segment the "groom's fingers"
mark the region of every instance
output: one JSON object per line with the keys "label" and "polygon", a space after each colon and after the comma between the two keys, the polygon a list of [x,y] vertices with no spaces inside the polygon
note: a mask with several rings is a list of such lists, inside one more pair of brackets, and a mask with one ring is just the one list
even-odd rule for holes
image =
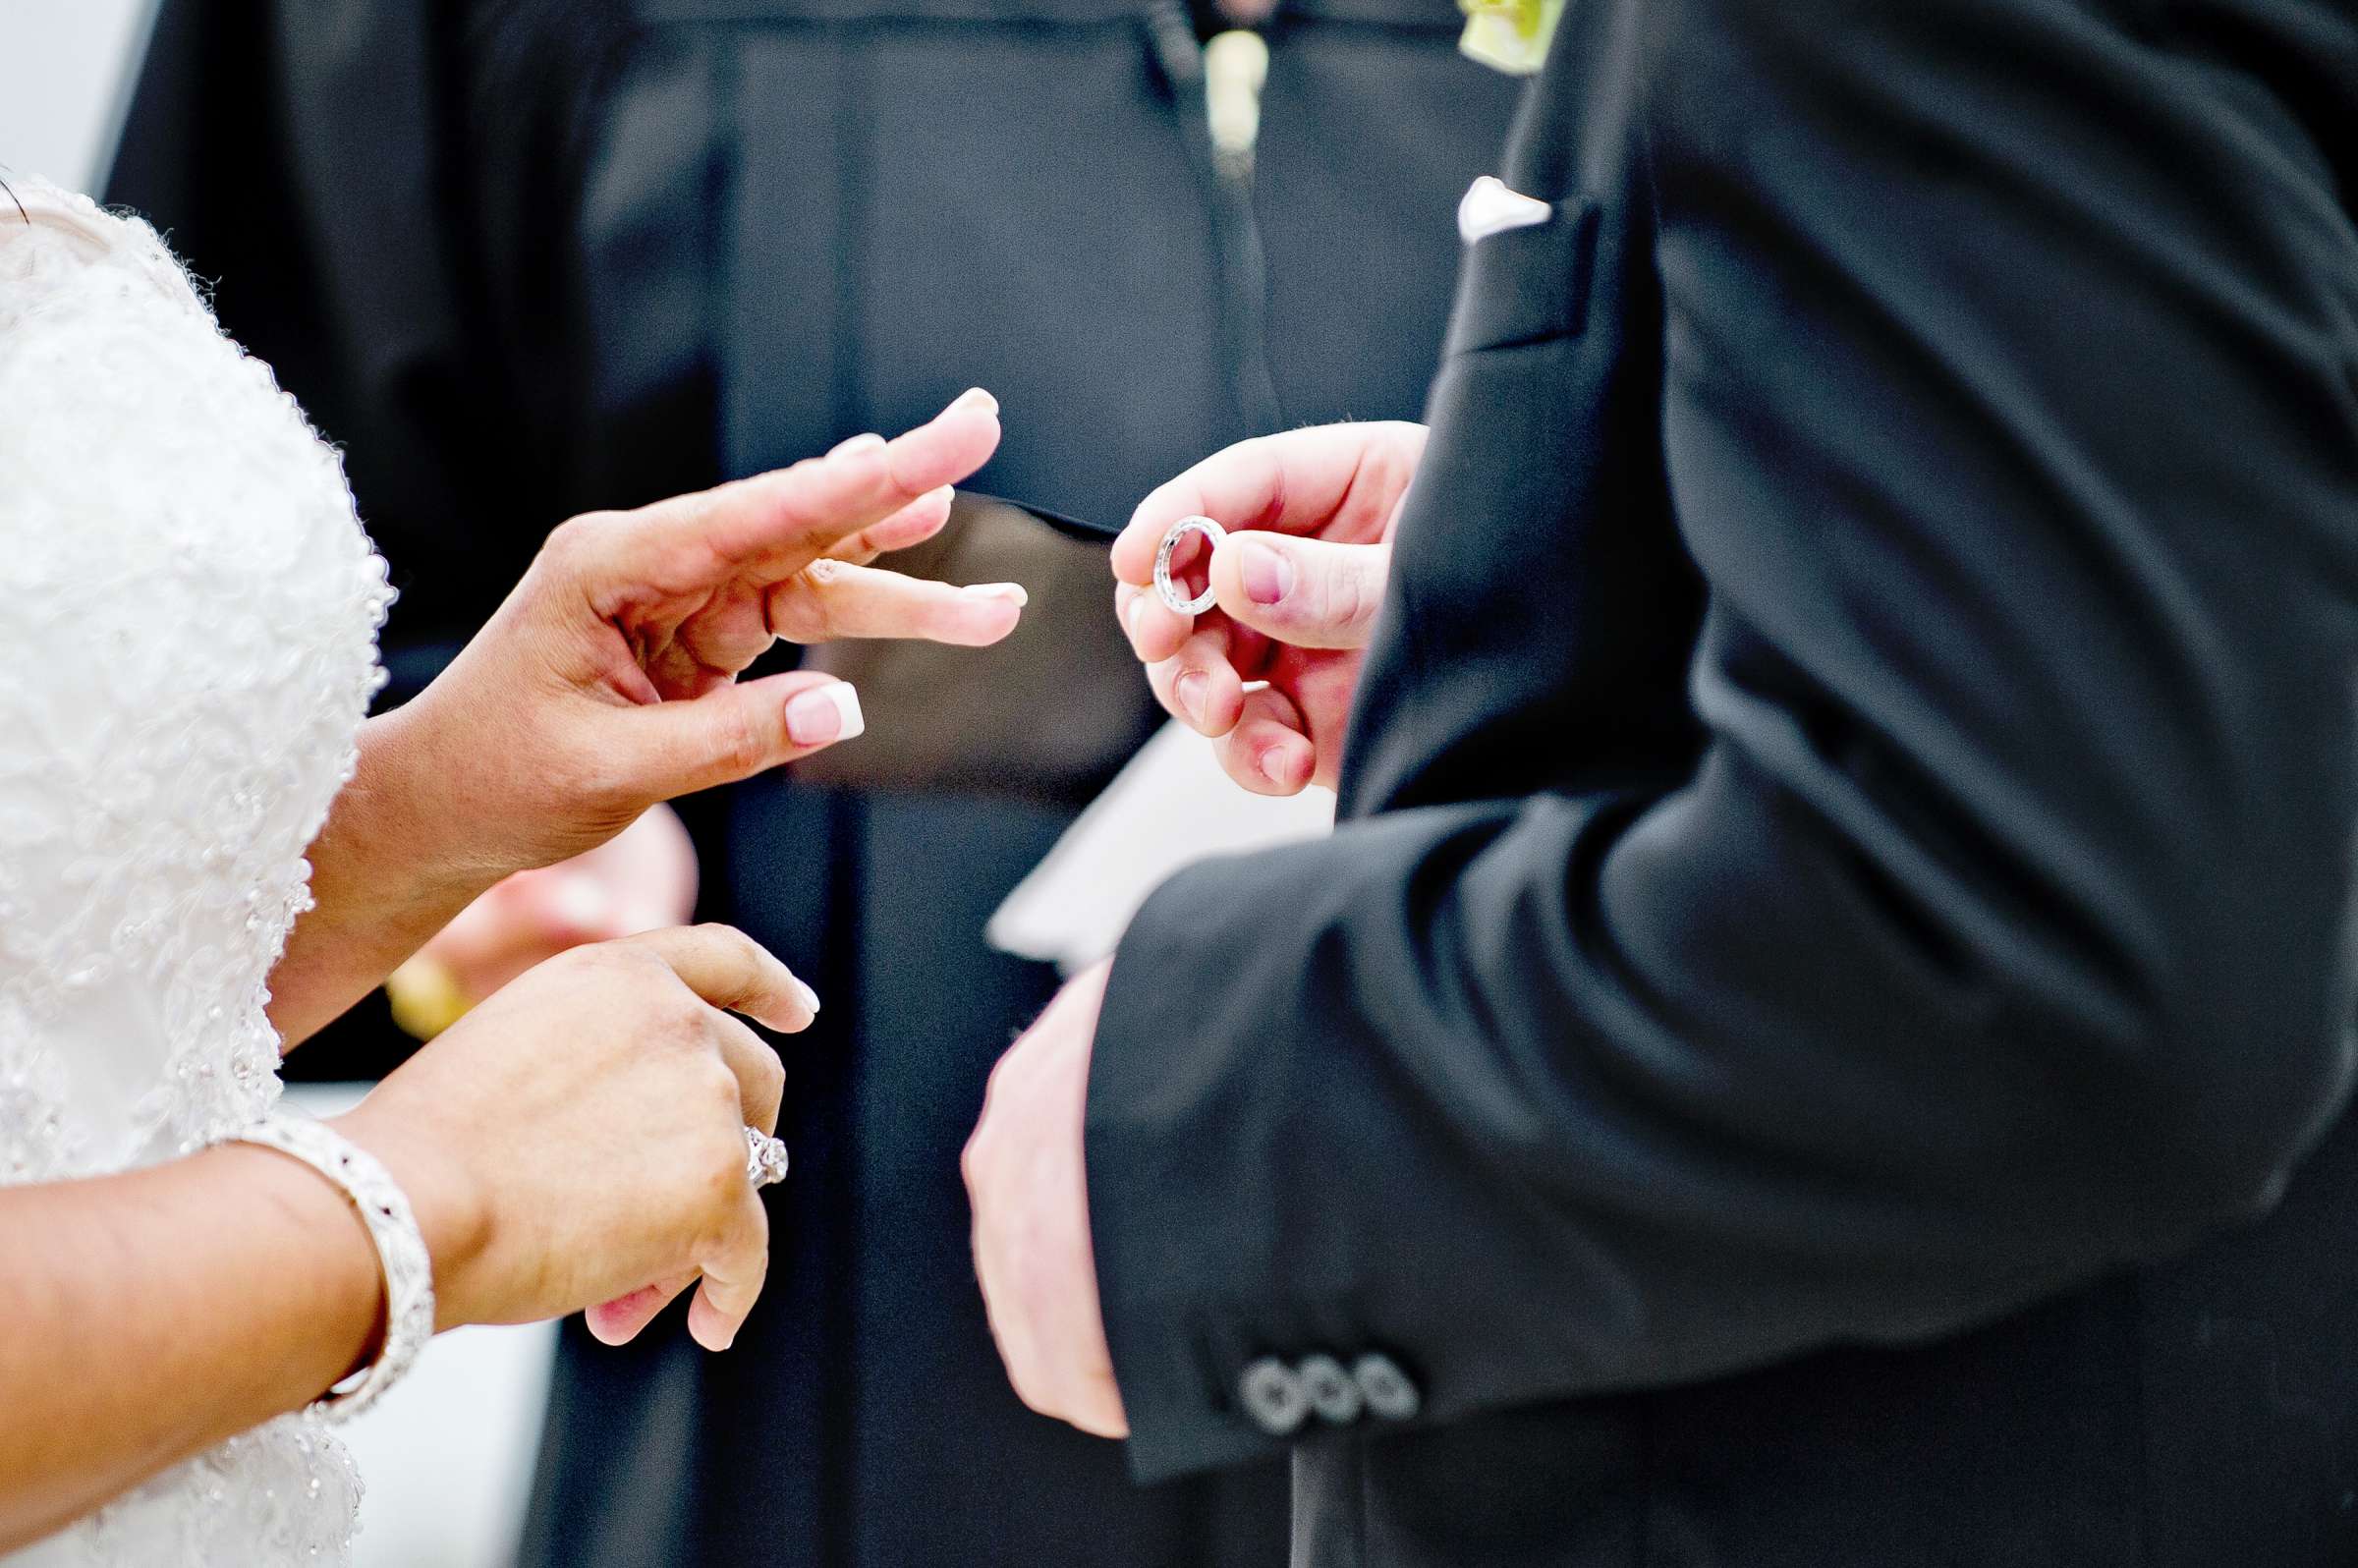
{"label": "groom's fingers", "polygon": [[1156,489],[1142,501],[1112,550],[1112,570],[1119,580],[1142,588],[1151,583],[1155,553],[1166,531],[1190,514],[1212,517],[1230,532],[1261,529],[1299,534],[1316,529],[1332,536],[1377,538],[1403,484],[1397,466],[1422,454],[1422,439],[1405,440],[1406,426],[1344,423],[1304,428],[1251,439],[1217,452]]}
{"label": "groom's fingers", "polygon": [[1348,438],[1349,426],[1321,426],[1244,440],[1207,457],[1148,494],[1113,546],[1111,565],[1117,579],[1143,588],[1151,582],[1155,555],[1166,532],[1183,517],[1207,515],[1229,530],[1308,527],[1324,520],[1348,488],[1358,443]]}
{"label": "groom's fingers", "polygon": [[1312,782],[1316,765],[1315,748],[1295,703],[1281,692],[1266,687],[1244,697],[1239,723],[1215,743],[1215,753],[1224,771],[1243,788],[1263,795],[1289,796],[1298,794]]}
{"label": "groom's fingers", "polygon": [[1384,596],[1391,548],[1388,543],[1340,543],[1259,532],[1231,534],[1215,551],[1209,579],[1219,607],[1230,619],[1291,646],[1320,649],[1352,648],[1366,645]]}
{"label": "groom's fingers", "polygon": [[1234,728],[1244,708],[1243,683],[1229,659],[1226,628],[1215,623],[1190,637],[1170,659],[1147,667],[1150,687],[1164,709],[1203,735],[1221,737]]}
{"label": "groom's fingers", "polygon": [[1154,590],[1122,584],[1115,590],[1115,612],[1136,656],[1150,666],[1171,657],[1194,630],[1197,618],[1171,610]]}
{"label": "groom's fingers", "polygon": [[715,1353],[729,1348],[759,1296],[768,1261],[768,1223],[765,1209],[751,1183],[746,1183],[733,1224],[701,1260],[702,1280],[689,1311],[689,1329],[699,1344]]}
{"label": "groom's fingers", "polygon": [[[1115,603],[1117,616],[1139,659],[1150,665],[1169,657],[1199,626],[1199,617],[1169,608],[1157,589],[1117,582]],[[1174,551],[1170,565],[1173,582],[1192,597],[1200,595],[1208,578],[1210,552],[1206,537],[1191,532]]]}

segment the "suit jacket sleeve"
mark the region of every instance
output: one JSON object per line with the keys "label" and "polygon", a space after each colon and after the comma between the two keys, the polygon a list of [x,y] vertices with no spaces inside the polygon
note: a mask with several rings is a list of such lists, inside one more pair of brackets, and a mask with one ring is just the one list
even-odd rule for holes
{"label": "suit jacket sleeve", "polygon": [[[1595,198],[1646,204],[1663,299],[1660,434],[1669,503],[1711,595],[1691,681],[1707,739],[1695,767],[1665,788],[1566,788],[1382,810],[1320,842],[1183,872],[1148,903],[1120,949],[1097,1037],[1086,1143],[1106,1322],[1142,1476],[1227,1462],[1264,1447],[1233,1391],[1253,1357],[1382,1348],[1422,1382],[1425,1423],[1524,1403],[1709,1378],[1830,1345],[1941,1335],[2264,1208],[2342,1099],[2352,1020],[2353,633],[2358,621],[2358,243],[2296,93],[2189,34],[2130,37],[2098,6],[2048,0],[1950,0],[1904,7],[1698,0],[1657,9],[1629,53],[1645,165]],[[1426,605],[1396,583],[1385,636],[1414,647]],[[1418,716],[1413,694],[1353,747],[1396,749]],[[2305,47],[2358,62],[2346,23],[2318,20]],[[1566,137],[1544,84],[1525,146]],[[1404,529],[1446,526],[1449,494],[1416,498]],[[1475,443],[1441,422],[1435,452]]]}

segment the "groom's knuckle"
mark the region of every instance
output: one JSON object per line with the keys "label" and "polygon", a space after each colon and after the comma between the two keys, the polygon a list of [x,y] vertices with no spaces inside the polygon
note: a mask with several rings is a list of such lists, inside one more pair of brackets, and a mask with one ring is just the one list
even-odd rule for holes
{"label": "groom's knuckle", "polygon": [[1341,630],[1357,626],[1369,613],[1366,579],[1355,563],[1332,574],[1329,591],[1329,607],[1332,625]]}
{"label": "groom's knuckle", "polygon": [[1310,575],[1306,596],[1308,621],[1321,629],[1342,629],[1351,625],[1358,614],[1358,594],[1356,577],[1341,559],[1328,558],[1319,561]]}

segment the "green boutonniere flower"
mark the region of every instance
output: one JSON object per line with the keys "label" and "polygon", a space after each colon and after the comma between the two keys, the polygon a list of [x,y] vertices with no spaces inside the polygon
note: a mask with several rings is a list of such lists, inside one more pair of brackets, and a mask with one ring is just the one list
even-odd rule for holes
{"label": "green boutonniere flower", "polygon": [[1506,74],[1524,76],[1538,74],[1544,63],[1553,34],[1567,0],[1458,0],[1468,19],[1459,46],[1463,55]]}

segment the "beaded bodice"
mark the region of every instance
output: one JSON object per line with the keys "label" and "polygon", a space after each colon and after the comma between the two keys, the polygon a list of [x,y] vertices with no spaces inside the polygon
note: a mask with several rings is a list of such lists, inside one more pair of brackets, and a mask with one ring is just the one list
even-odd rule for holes
{"label": "beaded bodice", "polygon": [[[148,227],[36,183],[0,201],[0,1182],[31,1182],[110,1172],[187,1152],[266,1111],[277,1095],[279,1039],[266,1015],[266,981],[294,919],[308,906],[306,851],[354,763],[357,730],[378,680],[374,639],[390,597],[383,566],[360,529],[339,463],[263,366],[221,335],[202,300]],[[263,1564],[335,1562],[346,1556],[359,1487],[340,1449],[304,1417],[239,1438],[9,1563]]]}

